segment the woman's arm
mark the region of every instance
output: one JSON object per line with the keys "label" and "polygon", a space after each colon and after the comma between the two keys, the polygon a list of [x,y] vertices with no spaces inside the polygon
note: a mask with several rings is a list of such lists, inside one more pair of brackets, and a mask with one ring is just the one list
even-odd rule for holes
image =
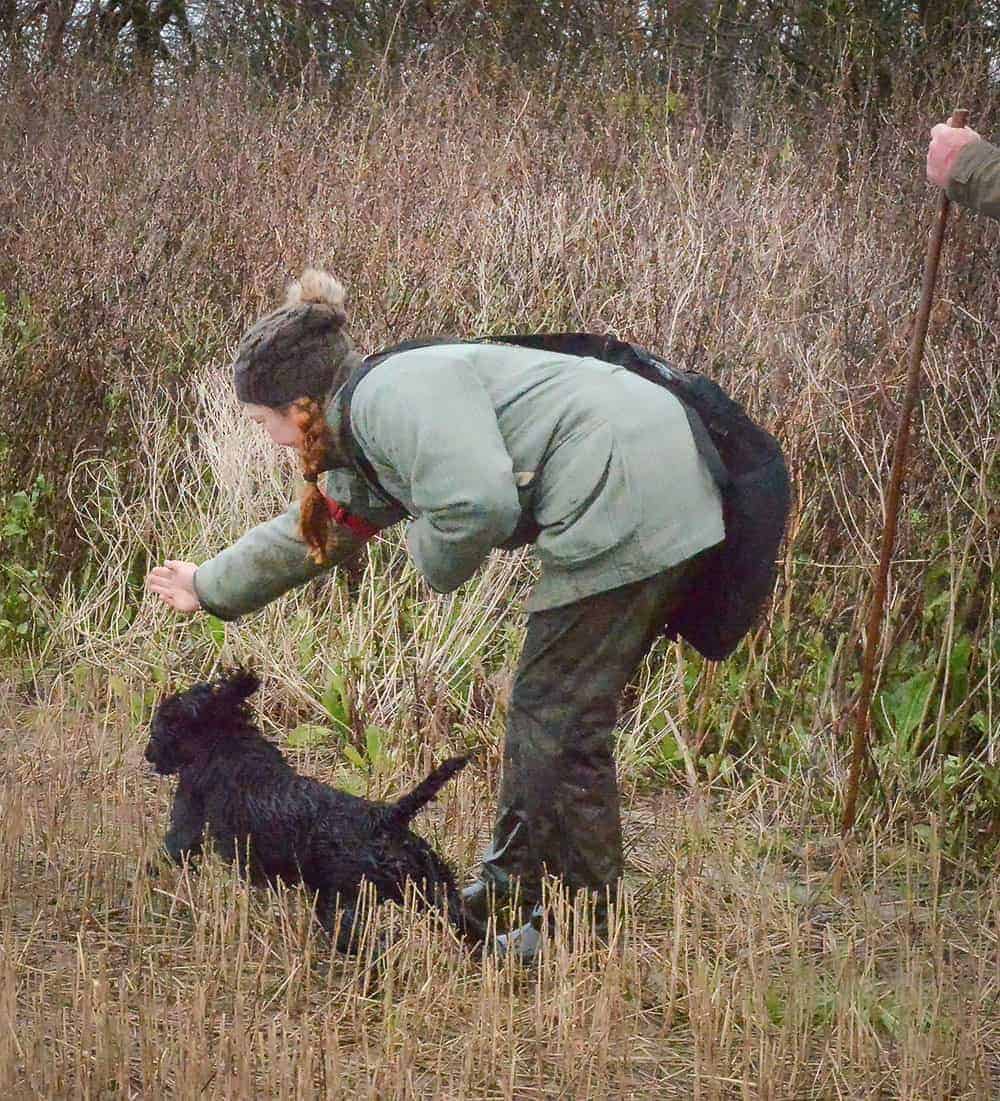
{"label": "woman's arm", "polygon": [[417,568],[436,592],[451,592],[474,574],[491,550],[510,538],[522,514],[512,466],[490,396],[471,370],[449,354],[429,353],[377,368],[359,385],[352,404],[352,429],[388,490],[401,490],[416,516],[407,531],[407,546]]}
{"label": "woman's arm", "polygon": [[231,546],[199,566],[193,577],[193,586],[201,606],[221,619],[230,620],[259,609],[291,589],[322,574],[332,566],[345,562],[359,552],[365,540],[346,527],[336,526],[328,564],[319,567],[310,557],[300,532],[299,506],[296,502],[283,514],[252,529]]}
{"label": "woman's arm", "polygon": [[[258,525],[222,552],[198,566],[193,563],[173,560],[153,569],[147,577],[147,588],[175,610],[190,613],[202,609],[225,621],[257,610],[289,590],[354,557],[367,540],[344,525],[337,525],[333,530],[328,563],[323,566],[315,565],[300,534],[299,504],[295,503],[281,516]],[[364,518],[377,526],[387,526],[400,518],[389,514],[375,515],[370,511]],[[342,479],[330,479],[331,487],[345,487]]]}

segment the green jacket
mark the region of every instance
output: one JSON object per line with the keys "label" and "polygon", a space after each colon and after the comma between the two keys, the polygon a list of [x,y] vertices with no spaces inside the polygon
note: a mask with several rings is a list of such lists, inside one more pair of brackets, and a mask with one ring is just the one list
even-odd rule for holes
{"label": "green jacket", "polygon": [[1000,219],[1000,148],[984,140],[965,145],[958,157],[952,181],[947,190],[948,197],[996,219]]}
{"label": "green jacket", "polygon": [[[441,345],[399,353],[365,377],[356,389],[351,406],[352,430],[382,484],[413,515],[405,539],[416,567],[435,591],[451,592],[472,576],[492,550],[510,540],[525,509],[541,527],[535,545],[542,575],[528,603],[529,612],[548,609],[654,575],[721,541],[724,535],[720,496],[709,471],[697,453],[682,405],[670,393],[617,366],[599,361],[501,345]],[[323,571],[309,560],[298,530],[298,505],[260,525],[197,570],[195,585],[204,606],[226,620],[251,611]],[[401,513],[381,502],[340,453],[330,455],[326,491],[353,512],[381,527],[401,520]],[[335,564],[352,556],[361,542],[348,537],[335,555]],[[335,396],[326,410],[332,435],[338,438],[339,404]]]}

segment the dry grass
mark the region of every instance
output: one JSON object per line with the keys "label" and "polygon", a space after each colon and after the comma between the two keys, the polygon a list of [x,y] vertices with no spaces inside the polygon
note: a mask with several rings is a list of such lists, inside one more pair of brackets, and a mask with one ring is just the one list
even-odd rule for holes
{"label": "dry grass", "polygon": [[[0,847],[0,1084],[4,1097],[301,1097],[326,1096],[480,1098],[575,1097],[988,1098],[1000,1087],[1000,947],[997,940],[1000,896],[996,878],[943,856],[935,830],[921,838],[891,825],[858,840],[844,886],[834,894],[829,874],[834,851],[787,789],[761,781],[701,803],[671,794],[633,794],[628,815],[629,891],[609,949],[579,935],[576,944],[557,942],[536,972],[471,961],[447,932],[426,916],[381,910],[377,922],[397,931],[381,987],[366,987],[357,963],[334,959],[309,932],[306,909],[297,896],[250,892],[218,865],[191,879],[172,870],[150,880],[143,870],[165,820],[168,786],[144,771],[134,729],[115,707],[80,706],[77,694],[31,708],[7,700],[2,719],[5,827]],[[481,771],[462,777],[421,826],[462,867],[480,842],[494,785]],[[321,756],[302,765],[329,777],[334,762]]]}
{"label": "dry grass", "polygon": [[[993,1097],[1000,1089],[999,892],[987,845],[1000,809],[1000,572],[996,568],[1000,466],[996,228],[966,217],[953,227],[926,364],[928,381],[891,596],[874,793],[838,881],[831,876],[844,771],[843,721],[854,689],[860,616],[881,518],[881,489],[929,212],[920,173],[924,120],[912,106],[887,119],[879,148],[857,149],[843,117],[775,120],[748,104],[745,130],[707,141],[695,113],[600,83],[552,88],[450,71],[328,94],[258,96],[237,78],[191,84],[174,98],[47,78],[7,96],[0,159],[5,224],[0,273],[7,313],[0,368],[19,400],[0,414],[0,443],[56,474],[65,529],[91,549],[89,571],[36,604],[46,634],[0,691],[0,1094],[6,1097],[879,1097]],[[329,959],[296,895],[249,894],[221,867],[192,880],[142,871],[163,826],[168,788],[145,773],[143,724],[159,691],[239,658],[265,676],[261,707],[271,734],[303,722],[330,727],[329,743],[298,762],[322,777],[391,793],[460,744],[484,750],[421,825],[465,875],[479,856],[497,788],[506,688],[519,643],[531,560],[498,556],[457,595],[429,595],[390,534],[356,573],[312,584],[235,625],[175,618],[140,594],[146,566],[166,556],[200,560],[287,502],[291,471],[238,414],[223,366],[239,332],[307,261],[326,263],[345,278],[361,348],[417,334],[534,328],[612,329],[712,372],[783,435],[799,495],[771,628],[719,669],[666,646],[641,670],[621,723],[619,749],[630,846],[628,888],[613,946],[557,944],[537,973],[476,964],[426,916],[379,912],[400,930],[382,989],[366,988],[354,963]],[[345,763],[343,746],[365,747],[365,726],[377,726],[381,749],[363,774]],[[342,685],[344,725],[332,722],[329,685]]]}

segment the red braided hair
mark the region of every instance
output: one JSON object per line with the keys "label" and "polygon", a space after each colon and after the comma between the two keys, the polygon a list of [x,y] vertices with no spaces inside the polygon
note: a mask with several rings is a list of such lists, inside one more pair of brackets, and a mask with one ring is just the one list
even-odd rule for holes
{"label": "red braided hair", "polygon": [[309,555],[317,565],[326,565],[329,561],[329,553],[333,526],[325,497],[317,485],[318,476],[325,468],[325,462],[333,442],[330,430],[319,404],[313,398],[300,398],[290,405],[290,415],[301,432],[302,440],[298,449],[305,486],[300,499],[302,537],[310,548]]}

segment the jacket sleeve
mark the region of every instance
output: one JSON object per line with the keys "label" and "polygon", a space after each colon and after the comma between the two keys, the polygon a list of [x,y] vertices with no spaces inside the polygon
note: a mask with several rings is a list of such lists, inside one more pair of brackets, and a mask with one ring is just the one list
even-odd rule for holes
{"label": "jacket sleeve", "polygon": [[404,500],[409,498],[415,518],[407,530],[407,546],[416,566],[434,590],[449,593],[473,575],[492,549],[512,536],[521,514],[511,459],[501,434],[492,401],[484,386],[461,360],[445,354],[393,365],[381,377],[377,371],[360,384],[352,402],[352,430],[387,489],[398,488]]}
{"label": "jacket sleeve", "polygon": [[981,140],[967,145],[959,154],[952,180],[947,190],[949,198],[996,219],[1000,219],[1000,148],[985,140]]}
{"label": "jacket sleeve", "polygon": [[[292,588],[320,575],[329,567],[315,565],[299,532],[299,506],[296,502],[283,515],[256,526],[229,547],[199,566],[194,577],[195,590],[204,609],[222,620],[231,620],[260,608]],[[344,530],[343,545],[337,545],[331,565],[346,561],[359,549],[363,542],[349,530]]]}
{"label": "jacket sleeve", "polygon": [[[300,510],[297,501],[285,513],[252,529],[235,543],[198,567],[194,580],[195,590],[204,609],[226,621],[257,610],[292,588],[316,577],[333,566],[345,563],[359,553],[366,541],[344,526],[336,527],[329,565],[319,566],[312,561],[300,532]],[[372,504],[359,480],[347,472],[333,471],[326,480],[327,492],[354,512],[380,528],[399,521],[402,514]]]}

